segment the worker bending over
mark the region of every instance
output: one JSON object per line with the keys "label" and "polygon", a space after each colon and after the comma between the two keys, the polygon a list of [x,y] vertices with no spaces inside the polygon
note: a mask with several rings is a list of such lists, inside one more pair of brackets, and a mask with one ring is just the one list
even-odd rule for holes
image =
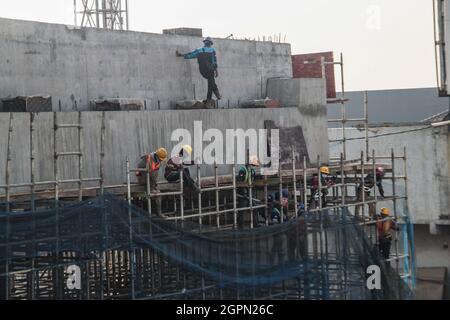
{"label": "worker bending over", "polygon": [[[364,185],[361,180],[361,182],[357,189],[357,201],[362,203],[363,199],[363,192],[366,199],[363,200],[367,201],[370,197],[371,191],[376,185],[378,189],[380,194],[383,198],[385,197],[382,183],[385,173],[384,167],[377,167],[376,170],[376,178],[374,179],[372,172],[366,176],[364,180]],[[375,219],[376,215],[376,208],[375,203],[372,202],[368,204],[369,208],[369,213],[372,219]],[[359,212],[362,206],[363,205],[358,205],[355,209],[355,216],[359,218]]]}
{"label": "worker bending over", "polygon": [[380,217],[377,221],[377,231],[379,243],[379,249],[381,254],[384,259],[390,259],[390,252],[392,241],[392,231],[397,230],[396,222],[390,218],[389,208],[382,208],[380,212]]}
{"label": "worker bending over", "polygon": [[177,51],[176,52],[177,57],[184,57],[184,59],[198,59],[199,69],[201,74],[208,82],[207,103],[211,103],[213,92],[219,101],[221,97],[219,90],[215,81],[215,77],[218,77],[218,66],[216,52],[213,47],[213,43],[212,38],[208,37],[204,39],[204,46],[189,53],[182,54]]}
{"label": "worker bending over", "polygon": [[168,182],[174,183],[180,181],[180,173],[183,172],[183,183],[184,187],[193,191],[199,194],[200,191],[197,185],[191,176],[188,168],[184,168],[184,166],[189,166],[194,165],[194,161],[187,161],[192,154],[193,148],[189,145],[185,145],[176,156],[172,157],[168,162],[165,169],[165,177]]}
{"label": "worker bending over", "polygon": [[[137,166],[139,170],[140,169],[147,169],[148,167],[150,178],[150,188],[152,193],[159,193],[159,190],[157,186],[158,175],[162,162],[166,161],[168,156],[167,150],[163,148],[159,148],[156,152],[142,156]],[[136,172],[137,179],[140,185],[146,185],[147,183],[146,172]]]}

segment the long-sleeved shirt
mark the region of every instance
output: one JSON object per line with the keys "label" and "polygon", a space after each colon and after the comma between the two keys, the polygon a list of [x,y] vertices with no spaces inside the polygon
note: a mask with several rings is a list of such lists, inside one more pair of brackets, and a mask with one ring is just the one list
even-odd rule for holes
{"label": "long-sleeved shirt", "polygon": [[[375,185],[375,183],[377,187],[381,196],[384,197],[384,191],[382,183],[382,178],[380,175],[376,175],[376,182],[374,182],[373,174],[369,174],[365,177],[364,182],[364,187],[365,191],[370,191]],[[361,184],[360,187],[361,189]]]}
{"label": "long-sleeved shirt", "polygon": [[217,69],[218,65],[216,52],[214,48],[204,46],[206,47],[199,48],[191,52],[184,54],[184,59],[198,59],[199,64],[202,69],[203,64],[206,64],[205,65],[209,63],[213,66],[214,69]]}

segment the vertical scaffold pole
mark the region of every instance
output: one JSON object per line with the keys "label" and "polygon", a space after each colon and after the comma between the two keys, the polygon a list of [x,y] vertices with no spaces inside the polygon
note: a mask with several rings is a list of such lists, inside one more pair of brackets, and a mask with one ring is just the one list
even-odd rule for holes
{"label": "vertical scaffold pole", "polygon": [[294,200],[294,204],[295,216],[299,217],[298,216],[298,211],[299,213],[298,207],[297,194],[296,167],[296,163],[295,150],[296,149],[292,148],[292,170],[293,186]]}
{"label": "vertical scaffold pole", "polygon": [[[392,173],[392,189],[393,195],[394,217],[395,221],[398,221],[397,200],[396,187],[396,176],[395,169],[396,171],[395,164],[395,153],[393,148],[391,148],[391,153]],[[396,231],[395,242],[396,267],[396,271],[398,275],[399,273],[399,254],[398,249],[399,251],[398,244],[398,235],[399,237],[398,231]]]}
{"label": "vertical scaffold pole", "polygon": [[279,164],[279,168],[278,172],[279,176],[279,194],[280,212],[281,216],[280,220],[282,224],[284,221],[284,217],[282,203],[282,199],[283,183],[282,172],[281,153],[279,153],[279,160],[280,158]]}
{"label": "vertical scaffold pole", "polygon": [[36,273],[35,269],[36,265],[36,242],[35,238],[36,234],[36,216],[35,209],[36,211],[35,202],[35,159],[34,136],[34,130],[35,130],[34,126],[35,114],[30,112],[30,170],[31,192],[31,207],[32,213],[33,230],[32,241],[32,259],[31,282],[31,300],[36,300],[36,294],[35,290],[36,286],[35,284],[36,280]]}
{"label": "vertical scaffold pole", "polygon": [[368,93],[369,92],[365,91],[364,96],[364,114],[365,124],[364,122],[365,128],[365,134],[366,154],[367,160],[368,162],[370,158],[369,143],[369,131],[368,112]]}
{"label": "vertical scaffold pole", "polygon": [[233,188],[233,221],[234,229],[236,230],[238,226],[237,225],[237,214],[238,216],[237,207],[237,194],[236,171],[236,166],[234,163],[232,169]]}
{"label": "vertical scaffold pole", "polygon": [[131,185],[130,168],[130,164],[128,156],[127,155],[126,162],[126,166],[127,184],[127,200],[129,205],[131,205]]}
{"label": "vertical scaffold pole", "polygon": [[79,187],[79,201],[81,202],[83,199],[83,190],[82,186],[83,182],[83,152],[84,146],[83,135],[82,114],[81,110],[78,114],[78,136],[79,152],[78,159],[79,175],[78,173],[79,179],[78,183]]}
{"label": "vertical scaffold pole", "polygon": [[343,55],[341,52],[340,56],[341,80],[341,108],[342,124],[343,152],[345,161],[347,159],[346,142],[346,115],[345,94],[345,84],[344,79],[345,81],[344,72],[344,62]]}
{"label": "vertical scaffold pole", "polygon": [[[376,182],[376,154],[374,148],[372,151],[372,174]],[[377,214],[377,204],[378,200],[377,193],[378,191],[376,185],[374,187],[374,201],[375,211]],[[375,237],[377,245],[379,243],[378,234],[378,232],[376,232],[376,237]]]}
{"label": "vertical scaffold pole", "polygon": [[321,212],[322,207],[322,203],[323,199],[322,194],[322,177],[320,168],[321,166],[321,162],[320,155],[318,155],[317,158],[317,163],[318,181],[318,189],[319,203],[320,215],[322,214],[322,210]]}
{"label": "vertical scaffold pole", "polygon": [[7,143],[6,167],[5,174],[5,181],[6,213],[7,213],[6,220],[6,248],[5,271],[5,300],[9,300],[10,296],[10,278],[9,274],[10,264],[10,244],[9,246],[10,238],[10,214],[11,210],[10,199],[10,176],[11,154],[11,144],[13,129],[13,122],[14,118],[13,113],[9,113],[9,123]]}
{"label": "vertical scaffold pole", "polygon": [[102,121],[101,130],[100,151],[100,192],[102,196],[104,195],[105,179],[105,147],[106,127],[106,113],[102,111]]}
{"label": "vertical scaffold pole", "polygon": [[136,281],[135,266],[136,268],[135,261],[136,257],[135,250],[133,242],[133,223],[132,216],[131,199],[130,176],[130,166],[129,161],[127,156],[127,175],[128,197],[128,201],[129,207],[128,205],[129,231],[129,241],[130,249],[129,247],[130,258],[131,280],[131,297],[134,301],[136,297],[135,288],[135,279]]}
{"label": "vertical scaffold pole", "polygon": [[214,161],[214,165],[215,185],[215,193],[216,213],[216,224],[218,229],[220,229],[220,208],[219,189],[218,191],[219,186],[218,167],[216,160]]}
{"label": "vertical scaffold pole", "polygon": [[[182,166],[180,174],[180,212],[182,224],[183,227],[184,225],[184,219],[185,221],[184,214],[184,167]],[[162,210],[161,205],[159,210]]]}
{"label": "vertical scaffold pole", "polygon": [[[54,151],[54,161],[55,197],[55,221],[56,219],[55,228],[56,245],[55,256],[55,265],[58,265],[59,261],[60,247],[60,230],[59,225],[60,221],[59,216],[59,181],[58,158],[58,148],[57,137],[58,127],[57,116],[57,112],[53,112],[54,120],[54,145],[53,143]],[[55,279],[54,283],[56,287],[55,293],[58,299],[62,299],[62,291],[59,284],[60,283],[62,284],[59,267],[56,267],[55,274]]]}
{"label": "vertical scaffold pole", "polygon": [[201,174],[200,165],[197,164],[197,180],[199,192],[198,193],[198,201],[199,223],[199,227],[201,230],[203,221],[202,216],[202,189],[201,178]]}
{"label": "vertical scaffold pole", "polygon": [[151,195],[150,176],[150,167],[148,162],[147,160],[146,169],[146,184],[147,202],[147,207],[150,219],[151,217],[152,219],[152,210],[151,199]]}
{"label": "vertical scaffold pole", "polygon": [[307,160],[305,155],[303,158],[303,186],[304,196],[303,194],[304,199],[305,211],[308,211],[309,205],[308,206],[307,189]]}
{"label": "vertical scaffold pole", "polygon": [[[361,189],[362,209],[362,217],[364,225],[366,224],[365,217],[365,211],[366,199],[366,193],[364,189],[365,183],[365,171],[364,153],[365,152],[361,151],[361,156],[360,160],[361,168],[361,184],[362,188]],[[369,207],[371,206],[370,204]],[[370,216],[370,211],[369,214]]]}
{"label": "vertical scaffold pole", "polygon": [[265,197],[264,201],[265,207],[264,206],[265,220],[265,225],[268,226],[269,226],[269,211],[268,206],[269,208],[268,199],[268,182],[267,175],[264,175],[264,197]]}

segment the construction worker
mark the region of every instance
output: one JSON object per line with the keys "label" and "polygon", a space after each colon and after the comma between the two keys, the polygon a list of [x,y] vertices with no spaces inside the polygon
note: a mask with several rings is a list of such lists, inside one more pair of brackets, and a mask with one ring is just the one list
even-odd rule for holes
{"label": "construction worker", "polygon": [[[361,182],[357,189],[357,201],[362,203],[363,199],[363,194],[364,192],[365,201],[369,200],[370,194],[371,196],[371,191],[376,185],[378,189],[380,194],[383,198],[385,197],[382,183],[385,173],[384,167],[376,167],[376,178],[374,179],[372,172],[366,176],[364,180],[364,186]],[[369,203],[369,213],[373,220],[376,216],[376,207],[375,203]],[[363,205],[358,205],[355,209],[355,216],[359,218],[359,212],[362,206]]]}
{"label": "construction worker", "polygon": [[[260,166],[259,160],[257,156],[250,156],[248,164],[240,167],[235,181],[241,182],[245,182],[245,184],[249,186],[253,185],[255,179],[256,173],[256,168]],[[250,203],[250,196],[248,187],[237,187],[238,203],[240,208],[249,207]],[[244,224],[244,212],[242,210],[238,216],[238,227],[242,228]],[[258,225],[258,212],[254,210],[254,226]]]}
{"label": "construction worker", "polygon": [[380,219],[377,219],[377,230],[379,245],[379,249],[381,254],[384,259],[390,259],[390,252],[392,240],[392,231],[397,229],[396,222],[390,218],[390,213],[388,208],[382,208],[380,212]]}
{"label": "construction worker", "polygon": [[218,77],[218,66],[216,52],[213,47],[213,43],[212,38],[208,37],[203,40],[204,47],[195,50],[189,53],[182,54],[177,51],[176,52],[177,57],[184,57],[184,59],[197,59],[201,75],[208,81],[208,85],[207,100],[204,102],[211,104],[212,102],[212,94],[214,93],[218,100],[222,98],[216,83],[215,81],[215,77]]}
{"label": "construction worker", "polygon": [[274,224],[281,223],[289,220],[288,213],[288,202],[289,194],[287,189],[282,189],[282,195],[281,202],[279,201],[280,197],[279,196],[279,191],[268,195],[268,207],[271,214],[271,223]]}
{"label": "construction worker", "polygon": [[183,171],[183,177],[184,187],[189,189],[197,193],[200,192],[198,186],[192,178],[190,172],[188,168],[183,168],[183,166],[189,166],[194,165],[194,161],[186,161],[192,154],[193,150],[190,145],[184,145],[178,154],[170,159],[167,163],[165,170],[165,177],[168,182],[174,183],[180,181],[180,172]]}
{"label": "construction worker", "polygon": [[[139,170],[140,169],[146,169],[148,168],[150,176],[150,188],[152,193],[159,193],[159,190],[157,186],[158,175],[162,162],[166,161],[168,156],[167,150],[164,148],[160,148],[155,152],[142,156],[137,166]],[[147,183],[146,172],[136,172],[137,179],[140,185],[146,185]]]}
{"label": "construction worker", "polygon": [[319,203],[320,197],[322,198],[322,208],[326,207],[327,202],[326,198],[328,194],[328,190],[327,188],[331,187],[334,183],[333,179],[330,175],[330,171],[329,167],[323,166],[319,169],[320,171],[320,175],[322,191],[322,195],[320,196],[319,187],[319,177],[316,173],[312,178],[311,183],[311,187],[310,208],[319,208]]}

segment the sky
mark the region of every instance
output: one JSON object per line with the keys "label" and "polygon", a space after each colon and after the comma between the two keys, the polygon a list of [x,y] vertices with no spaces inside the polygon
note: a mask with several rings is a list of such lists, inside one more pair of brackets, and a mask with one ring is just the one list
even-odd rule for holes
{"label": "sky", "polygon": [[[292,46],[293,54],[327,51],[334,51],[336,60],[343,52],[345,67],[345,86],[347,91],[436,87],[433,28],[432,0],[245,0],[230,0],[224,1],[202,0],[189,1],[183,0],[157,1],[147,0],[129,0],[130,30],[161,33],[163,28],[190,27],[202,28],[204,34],[213,37],[225,37],[231,34],[236,38],[254,38],[281,34]],[[0,0],[0,17],[66,24],[74,24],[74,13],[73,0]]]}

